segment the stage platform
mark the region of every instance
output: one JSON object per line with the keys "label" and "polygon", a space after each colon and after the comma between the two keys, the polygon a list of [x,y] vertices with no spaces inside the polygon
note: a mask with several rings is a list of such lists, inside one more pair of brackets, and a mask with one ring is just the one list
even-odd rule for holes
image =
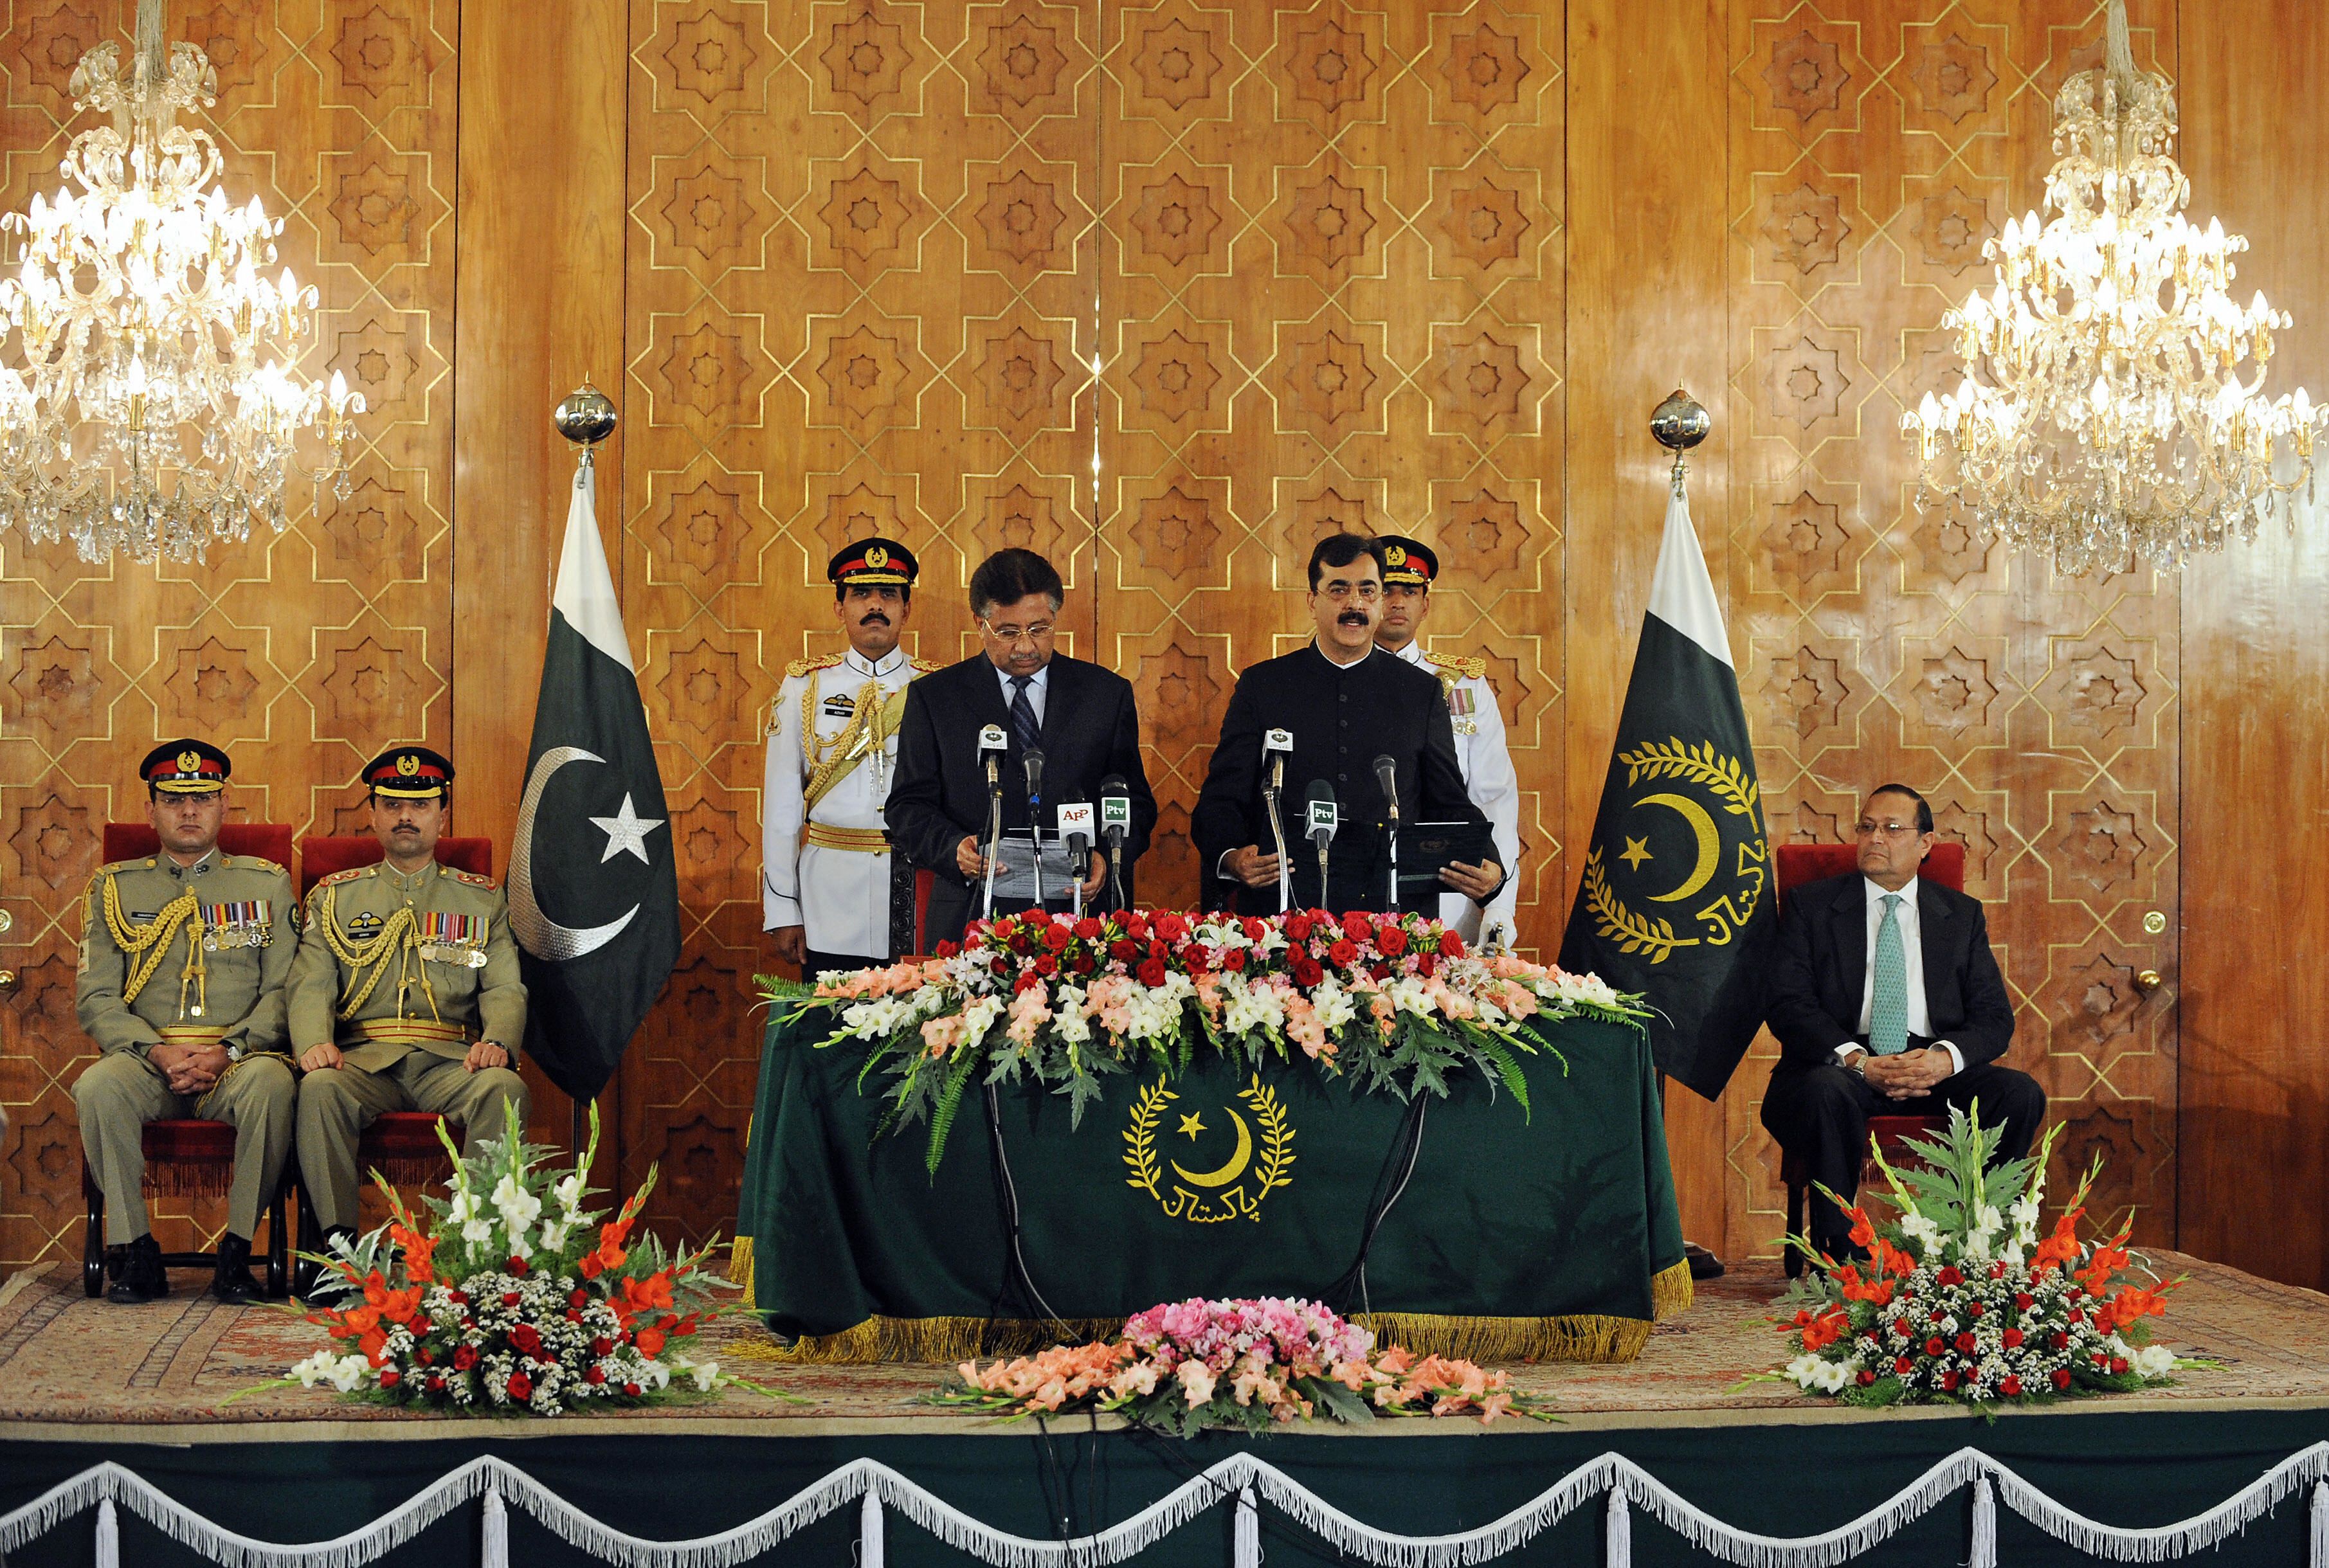
{"label": "stage platform", "polygon": [[[360,1529],[481,1456],[496,1456],[602,1523],[655,1542],[731,1531],[859,1459],[872,1459],[991,1528],[1043,1541],[1113,1526],[1238,1454],[1265,1462],[1280,1479],[1256,1482],[1260,1545],[1271,1563],[1349,1561],[1279,1494],[1294,1483],[1349,1516],[1404,1537],[1443,1536],[1485,1526],[1570,1479],[1574,1507],[1500,1561],[1600,1563],[1609,1550],[1608,1490],[1627,1472],[1573,1473],[1612,1453],[1641,1468],[1627,1532],[1634,1563],[1720,1561],[1659,1521],[1652,1481],[1731,1529],[1793,1538],[1844,1526],[1966,1449],[1989,1456],[2053,1502],[2111,1526],[2154,1527],[2201,1516],[2279,1465],[2277,1507],[2210,1556],[2236,1563],[2306,1563],[2308,1511],[2329,1531],[2329,1298],[2167,1253],[2162,1269],[2192,1275],[2167,1319],[2171,1344],[2225,1363],[2145,1396],[2082,1402],[1985,1422],[1954,1412],[1856,1413],[1742,1379],[1782,1358],[1768,1315],[1782,1283],[1775,1263],[1749,1263],[1701,1289],[1691,1310],[1659,1326],[1635,1364],[1517,1366],[1516,1381],[1558,1399],[1561,1424],[1381,1422],[1353,1435],[1318,1431],[1181,1445],[1089,1419],[1004,1425],[913,1404],[938,1368],[781,1366],[752,1319],[728,1319],[706,1332],[697,1351],[809,1399],[799,1406],[743,1394],[611,1416],[529,1422],[420,1418],[291,1388],[229,1400],[313,1350],[322,1333],[278,1310],[223,1308],[193,1293],[198,1274],[175,1274],[179,1295],[135,1309],[86,1299],[71,1264],[23,1272],[0,1287],[0,1514],[109,1459],[216,1524],[264,1541],[314,1541]],[[1937,1500],[1862,1560],[1891,1563],[1966,1562],[1980,1460],[1963,1459],[1928,1489]],[[839,1507],[751,1561],[851,1563],[860,1533],[859,1483]],[[1156,1563],[1232,1562],[1234,1501],[1205,1507],[1137,1557]],[[2013,1482],[1995,1474],[1998,1559],[2009,1563],[2090,1561],[2018,1516]],[[478,1504],[467,1500],[382,1563],[478,1562]],[[93,1514],[85,1510],[6,1554],[10,1563],[90,1562]],[[893,1498],[883,1538],[891,1563],[977,1560],[938,1541]],[[523,1564],[591,1562],[512,1500],[508,1562]],[[123,1507],[120,1562],[139,1564],[201,1562]]]}

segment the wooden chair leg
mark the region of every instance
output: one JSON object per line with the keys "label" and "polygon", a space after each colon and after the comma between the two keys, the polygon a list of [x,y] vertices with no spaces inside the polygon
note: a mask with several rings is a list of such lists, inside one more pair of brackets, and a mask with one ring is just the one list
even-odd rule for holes
{"label": "wooden chair leg", "polygon": [[93,1299],[101,1296],[106,1290],[106,1251],[103,1230],[105,1200],[102,1190],[93,1179],[84,1155],[81,1176],[86,1211],[83,1268],[83,1285],[86,1297]]}

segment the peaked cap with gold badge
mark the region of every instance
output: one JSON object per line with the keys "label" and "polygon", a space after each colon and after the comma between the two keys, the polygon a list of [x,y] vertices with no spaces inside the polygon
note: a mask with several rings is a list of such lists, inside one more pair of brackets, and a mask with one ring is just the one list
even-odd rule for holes
{"label": "peaked cap with gold badge", "polygon": [[898,541],[874,535],[848,545],[831,558],[828,566],[828,579],[837,587],[863,586],[885,586],[910,588],[919,575],[918,562],[909,549]]}
{"label": "peaked cap with gold badge", "polygon": [[161,743],[146,755],[140,765],[139,775],[152,792],[183,795],[215,793],[222,789],[232,770],[228,754],[206,741],[187,737]]}
{"label": "peaked cap with gold badge", "polygon": [[1381,535],[1378,541],[1382,548],[1382,579],[1386,586],[1410,586],[1429,587],[1436,579],[1438,568],[1436,553],[1421,541],[1402,536]]}
{"label": "peaked cap with gold badge", "polygon": [[442,796],[456,776],[452,764],[442,755],[426,746],[407,745],[391,747],[367,764],[361,775],[370,793],[395,799],[429,799]]}

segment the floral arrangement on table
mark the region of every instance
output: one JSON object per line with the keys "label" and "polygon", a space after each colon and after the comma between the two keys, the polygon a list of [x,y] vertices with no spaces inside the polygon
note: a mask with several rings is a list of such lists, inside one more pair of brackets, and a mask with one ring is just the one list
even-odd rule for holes
{"label": "floral arrangement on table", "polygon": [[986,1367],[966,1361],[929,1403],[995,1413],[1009,1418],[1089,1411],[1121,1413],[1139,1423],[1183,1438],[1211,1427],[1261,1432],[1276,1424],[1318,1417],[1357,1422],[1385,1416],[1441,1416],[1476,1413],[1485,1424],[1505,1413],[1553,1421],[1546,1398],[1513,1390],[1504,1371],[1488,1372],[1468,1361],[1418,1357],[1398,1347],[1376,1352],[1373,1335],[1315,1301],[1267,1298],[1212,1300],[1196,1299],[1153,1307],[1130,1318],[1115,1340],[1053,1348]]}
{"label": "floral arrangement on table", "polygon": [[593,1106],[588,1146],[570,1168],[552,1163],[561,1151],[524,1143],[515,1105],[509,1106],[503,1139],[479,1139],[475,1154],[462,1159],[438,1127],[456,1164],[448,1197],[424,1197],[428,1218],[415,1215],[383,1179],[392,1218],[382,1228],[358,1238],[339,1238],[331,1253],[312,1256],[325,1271],[305,1314],[336,1342],[296,1365],[280,1383],[325,1386],[386,1404],[466,1413],[556,1415],[574,1407],[642,1404],[677,1389],[705,1392],[733,1384],[772,1394],[680,1352],[710,1310],[710,1291],[726,1282],[703,1267],[714,1248],[668,1253],[653,1235],[633,1234],[655,1172],[610,1218],[587,1181],[599,1136]]}
{"label": "floral arrangement on table", "polygon": [[2141,1260],[2127,1248],[2133,1216],[2108,1239],[2080,1240],[2077,1231],[2099,1161],[2089,1170],[2050,1233],[2041,1235],[2040,1207],[2055,1127],[2032,1156],[1986,1169],[2000,1133],[1954,1107],[1943,1138],[1906,1142],[1923,1166],[1896,1170],[1876,1154],[1898,1216],[1882,1225],[1822,1188],[1852,1218],[1851,1240],[1868,1257],[1838,1261],[1790,1236],[1817,1265],[1779,1304],[1798,1308],[1780,1330],[1797,1338],[1799,1351],[1777,1376],[1801,1388],[1862,1405],[1953,1402],[1985,1407],[2139,1388],[2182,1368],[2212,1364],[2183,1360],[2151,1340],[2149,1319],[2164,1315],[2164,1298],[2182,1280],[2136,1283],[2126,1272]]}
{"label": "floral arrangement on table", "polygon": [[1314,909],[1266,918],[1131,911],[1074,919],[1037,911],[970,925],[961,944],[940,943],[936,957],[855,972],[824,973],[810,994],[764,978],[766,999],[836,1011],[838,1027],[825,1044],[856,1041],[871,1046],[866,1072],[886,1062],[895,1080],[884,1127],[929,1121],[929,1166],[935,1172],[960,1099],[974,1079],[1017,1083],[1023,1073],[1070,1095],[1071,1126],[1101,1094],[1100,1079],[1151,1061],[1184,1070],[1201,1047],[1219,1052],[1242,1069],[1298,1055],[1327,1075],[1352,1076],[1363,1090],[1446,1094],[1450,1075],[1470,1067],[1507,1086],[1526,1111],[1528,1089],[1516,1056],[1550,1049],[1529,1026],[1579,1016],[1636,1024],[1648,1011],[1592,975],[1575,975],[1505,953],[1476,952],[1438,920],[1416,915],[1330,914]]}

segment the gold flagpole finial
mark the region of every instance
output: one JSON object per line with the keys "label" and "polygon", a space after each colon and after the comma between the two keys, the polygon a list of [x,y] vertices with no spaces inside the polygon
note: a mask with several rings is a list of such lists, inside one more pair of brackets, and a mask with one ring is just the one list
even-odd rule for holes
{"label": "gold flagpole finial", "polygon": [[1679,386],[1654,411],[1650,420],[1651,433],[1659,443],[1675,454],[1670,481],[1676,494],[1682,493],[1686,469],[1683,455],[1703,441],[1711,431],[1711,421],[1707,410]]}

